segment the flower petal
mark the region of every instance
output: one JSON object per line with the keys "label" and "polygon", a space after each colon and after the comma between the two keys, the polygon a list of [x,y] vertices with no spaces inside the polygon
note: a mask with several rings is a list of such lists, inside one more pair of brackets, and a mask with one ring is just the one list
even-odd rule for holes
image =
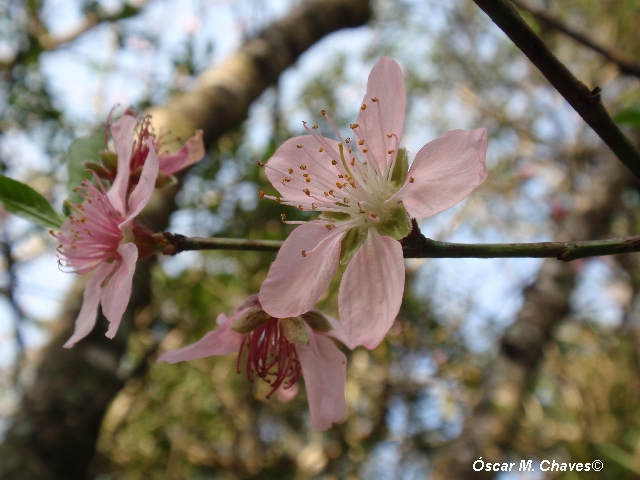
{"label": "flower petal", "polygon": [[417,154],[407,176],[406,182],[398,194],[398,198],[402,200],[407,211],[413,217],[428,217],[441,212],[457,204],[483,182],[487,175],[486,162],[487,136],[485,128],[474,130],[456,130],[450,131],[426,144]]}
{"label": "flower petal", "polygon": [[331,427],[332,423],[340,421],[346,415],[347,407],[345,395],[346,371],[346,357],[329,338],[321,336],[311,335],[311,341],[309,345],[295,345],[300,360],[306,387],[312,424],[313,429],[325,430]]}
{"label": "flower petal", "polygon": [[[326,228],[326,222],[314,221],[298,226],[289,236],[279,251],[260,290],[259,297],[263,309],[271,316],[281,318],[296,316],[311,310],[327,289],[338,268],[342,235]],[[306,256],[301,255],[304,249]]]}
{"label": "flower petal", "polygon": [[131,295],[133,277],[138,256],[138,251],[137,246],[133,243],[129,242],[120,245],[117,250],[121,257],[119,264],[104,289],[102,300],[102,307],[103,313],[109,322],[109,327],[106,335],[109,339],[114,337],[127,306]]}
{"label": "flower petal", "polygon": [[[340,180],[338,169],[331,164],[332,160],[340,161],[338,142],[334,140],[319,136],[322,143],[312,135],[293,137],[284,142],[276,151],[272,157],[268,160],[265,172],[272,185],[285,197],[289,200],[308,202],[312,199],[303,192],[303,189],[309,189],[311,193],[318,195],[324,199],[324,190],[314,184],[319,182],[327,186],[326,192],[332,188],[336,188],[336,182]],[[307,182],[303,174],[308,174],[311,181]],[[286,176],[290,181],[283,181]]]}
{"label": "flower petal", "polygon": [[197,162],[203,158],[205,151],[203,141],[203,130],[197,130],[194,136],[190,137],[185,143],[177,152],[165,154],[159,157],[160,165],[160,171],[167,176],[171,175]]}
{"label": "flower petal", "polygon": [[147,143],[149,147],[149,151],[142,170],[139,181],[129,198],[128,205],[128,214],[127,218],[120,226],[130,221],[137,216],[140,212],[147,204],[153,193],[158,172],[159,165],[158,158],[151,139],[147,139]]}
{"label": "flower petal", "polygon": [[129,183],[131,155],[133,149],[134,139],[133,135],[136,124],[136,120],[133,116],[125,114],[116,122],[111,126],[111,130],[114,140],[118,163],[116,176],[107,194],[110,201],[114,207],[123,217],[126,216],[126,197]]}
{"label": "flower petal", "polygon": [[238,351],[241,347],[244,335],[232,330],[231,327],[238,315],[243,312],[239,312],[228,320],[220,324],[216,329],[211,331],[206,334],[197,342],[188,346],[162,354],[156,361],[158,363],[164,362],[173,363],[216,355],[222,355]]}
{"label": "flower petal", "polygon": [[[364,145],[359,149],[366,148],[372,153],[380,166],[384,166],[384,159],[389,149],[396,149],[401,140],[405,115],[406,99],[405,85],[401,68],[391,57],[382,57],[374,66],[370,72],[367,84],[367,90],[362,103],[367,106],[361,110],[355,123],[360,126],[353,131],[357,140],[365,140]],[[398,139],[386,137],[390,134],[396,135]],[[374,98],[379,100],[373,103]]]}
{"label": "flower petal", "polygon": [[87,336],[93,329],[95,325],[97,316],[97,310],[103,295],[102,283],[111,274],[115,267],[113,263],[101,263],[91,275],[85,287],[83,298],[83,303],[78,316],[75,322],[75,329],[72,335],[63,346],[65,348],[71,348],[80,340]]}
{"label": "flower petal", "polygon": [[329,315],[323,314],[324,318],[328,320],[333,329],[326,332],[322,332],[314,331],[315,335],[322,335],[329,336],[338,340],[346,346],[351,350],[358,346],[358,344],[352,344],[351,340],[347,336],[342,324],[337,320]]}
{"label": "flower petal", "polygon": [[370,228],[367,239],[348,265],[340,286],[339,295],[339,310],[341,322],[348,337],[353,345],[362,345],[369,349],[375,348],[382,340],[392,325],[399,311],[402,300],[405,278],[405,269],[402,248],[399,242],[390,237],[379,235],[374,228]]}

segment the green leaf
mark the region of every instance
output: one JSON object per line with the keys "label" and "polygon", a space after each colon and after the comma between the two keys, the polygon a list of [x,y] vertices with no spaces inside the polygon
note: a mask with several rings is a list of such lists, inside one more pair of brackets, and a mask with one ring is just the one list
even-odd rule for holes
{"label": "green leaf", "polygon": [[0,174],[0,203],[2,203],[6,210],[15,215],[41,226],[48,228],[59,228],[63,220],[61,216],[54,210],[46,199],[32,188],[25,184]]}
{"label": "green leaf", "polygon": [[634,126],[640,128],[640,110],[636,109],[625,109],[618,114],[613,117],[614,121],[619,124],[625,124]]}
{"label": "green leaf", "polygon": [[67,185],[68,199],[74,203],[82,203],[82,197],[77,193],[72,190],[80,185],[85,178],[92,178],[91,174],[87,172],[87,168],[84,162],[100,162],[100,151],[105,150],[104,134],[85,137],[78,138],[72,142],[68,150],[67,157],[67,166],[68,178]]}

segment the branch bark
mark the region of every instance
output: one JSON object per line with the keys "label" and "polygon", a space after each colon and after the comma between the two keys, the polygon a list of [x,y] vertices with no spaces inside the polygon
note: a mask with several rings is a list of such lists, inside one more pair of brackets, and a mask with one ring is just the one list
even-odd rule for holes
{"label": "branch bark", "polygon": [[[87,467],[93,456],[101,422],[107,407],[123,386],[123,378],[118,372],[126,347],[128,333],[133,327],[133,318],[136,313],[153,306],[149,286],[152,261],[138,263],[130,303],[115,340],[106,340],[106,320],[100,316],[96,330],[73,349],[65,350],[60,348],[71,332],[73,322],[79,312],[81,285],[71,295],[60,321],[65,327],[45,350],[33,384],[28,390],[0,449],[0,480],[26,479],[43,480],[84,478]],[[302,4],[283,19],[266,28],[257,38],[247,41],[242,48],[223,63],[208,70],[200,78],[198,89],[193,92],[178,96],[166,106],[152,109],[156,131],[170,131],[187,139],[197,129],[203,129],[206,143],[210,147],[220,135],[237,125],[247,115],[250,104],[311,46],[325,36],[342,28],[359,26],[366,22],[370,13],[368,0],[317,0]],[[166,228],[169,217],[175,209],[174,198],[178,190],[175,186],[156,193],[145,212],[147,222],[157,228]]]}
{"label": "branch bark", "polygon": [[599,86],[591,91],[570,72],[564,64],[560,62],[554,54],[520,16],[511,3],[506,0],[473,0],[532,62],[555,88],[569,103],[583,119],[600,137],[619,159],[636,177],[640,178],[640,152],[622,132],[611,118],[602,103]]}

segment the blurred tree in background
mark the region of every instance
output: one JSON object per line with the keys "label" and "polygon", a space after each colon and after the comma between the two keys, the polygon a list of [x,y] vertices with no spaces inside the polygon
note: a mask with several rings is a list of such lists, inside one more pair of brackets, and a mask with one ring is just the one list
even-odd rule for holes
{"label": "blurred tree in background", "polygon": [[[372,352],[360,348],[348,354],[346,419],[324,433],[311,430],[305,388],[291,401],[265,400],[266,386],[237,374],[234,355],[169,365],[153,363],[158,353],[194,342],[214,327],[218,313],[231,313],[246,296],[258,290],[275,255],[256,252],[191,252],[139,263],[130,307],[115,340],[104,339],[105,321],[72,350],[62,350],[78,311],[82,286],[56,270],[50,235],[2,212],[0,291],[0,479],[285,479],[290,478],[359,479],[492,478],[493,472],[473,472],[473,461],[517,462],[532,459],[537,474],[511,472],[498,478],[635,478],[640,476],[640,264],[637,253],[566,263],[528,259],[407,260],[407,286],[400,316],[382,344]],[[405,0],[229,1],[68,2],[0,0],[0,172],[26,182],[59,205],[65,197],[65,150],[74,137],[103,130],[108,111],[115,102],[151,113],[157,130],[184,138],[203,128],[209,153],[173,186],[159,191],[143,219],[151,228],[190,235],[283,240],[292,228],[281,223],[280,214],[302,219],[301,212],[257,197],[257,190],[271,188],[255,162],[267,159],[283,140],[302,133],[302,119],[330,132],[319,111],[325,108],[344,132],[356,116],[370,67],[382,55],[392,55],[404,69],[408,97],[405,142],[411,158],[422,144],[450,129],[484,127],[489,131],[488,180],[465,202],[419,225],[426,237],[462,242],[570,241],[639,234],[640,196],[637,181],[518,49],[474,3]],[[639,79],[612,60],[640,60],[640,9],[633,0],[517,1],[522,16],[558,57],[590,89],[600,86],[606,108],[613,114],[640,110]],[[566,462],[604,461],[602,472],[540,472],[538,460]],[[563,32],[557,24],[581,33],[616,55],[608,57]],[[337,277],[319,307],[337,316]],[[625,132],[637,142],[639,125],[624,124]]]}

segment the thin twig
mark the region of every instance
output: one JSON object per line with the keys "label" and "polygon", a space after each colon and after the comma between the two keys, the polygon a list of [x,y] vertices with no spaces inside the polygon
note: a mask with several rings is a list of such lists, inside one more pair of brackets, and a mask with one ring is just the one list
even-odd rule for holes
{"label": "thin twig", "polygon": [[604,142],[631,171],[636,177],[640,178],[640,152],[621,131],[612,119],[602,104],[599,86],[591,91],[571,73],[563,63],[559,61],[553,53],[520,16],[511,3],[505,0],[473,0],[514,43],[521,50],[585,121],[600,137]]}
{"label": "thin twig", "polygon": [[514,5],[520,9],[526,11],[532,15],[546,26],[563,33],[583,45],[595,51],[611,62],[615,63],[618,67],[621,73],[635,76],[640,78],[640,64],[634,61],[618,50],[600,45],[584,34],[569,27],[559,20],[541,9],[533,7],[519,0],[510,0]]}
{"label": "thin twig", "polygon": [[[467,244],[438,241],[426,238],[419,233],[413,233],[402,241],[404,257],[409,258],[555,258],[566,262],[591,257],[627,253],[640,252],[640,236],[600,240],[569,242],[507,243],[499,244]],[[206,250],[231,250],[277,252],[282,245],[282,241],[227,238],[210,238],[190,237],[164,232],[163,236],[166,242],[163,254],[174,255],[183,251]]]}

